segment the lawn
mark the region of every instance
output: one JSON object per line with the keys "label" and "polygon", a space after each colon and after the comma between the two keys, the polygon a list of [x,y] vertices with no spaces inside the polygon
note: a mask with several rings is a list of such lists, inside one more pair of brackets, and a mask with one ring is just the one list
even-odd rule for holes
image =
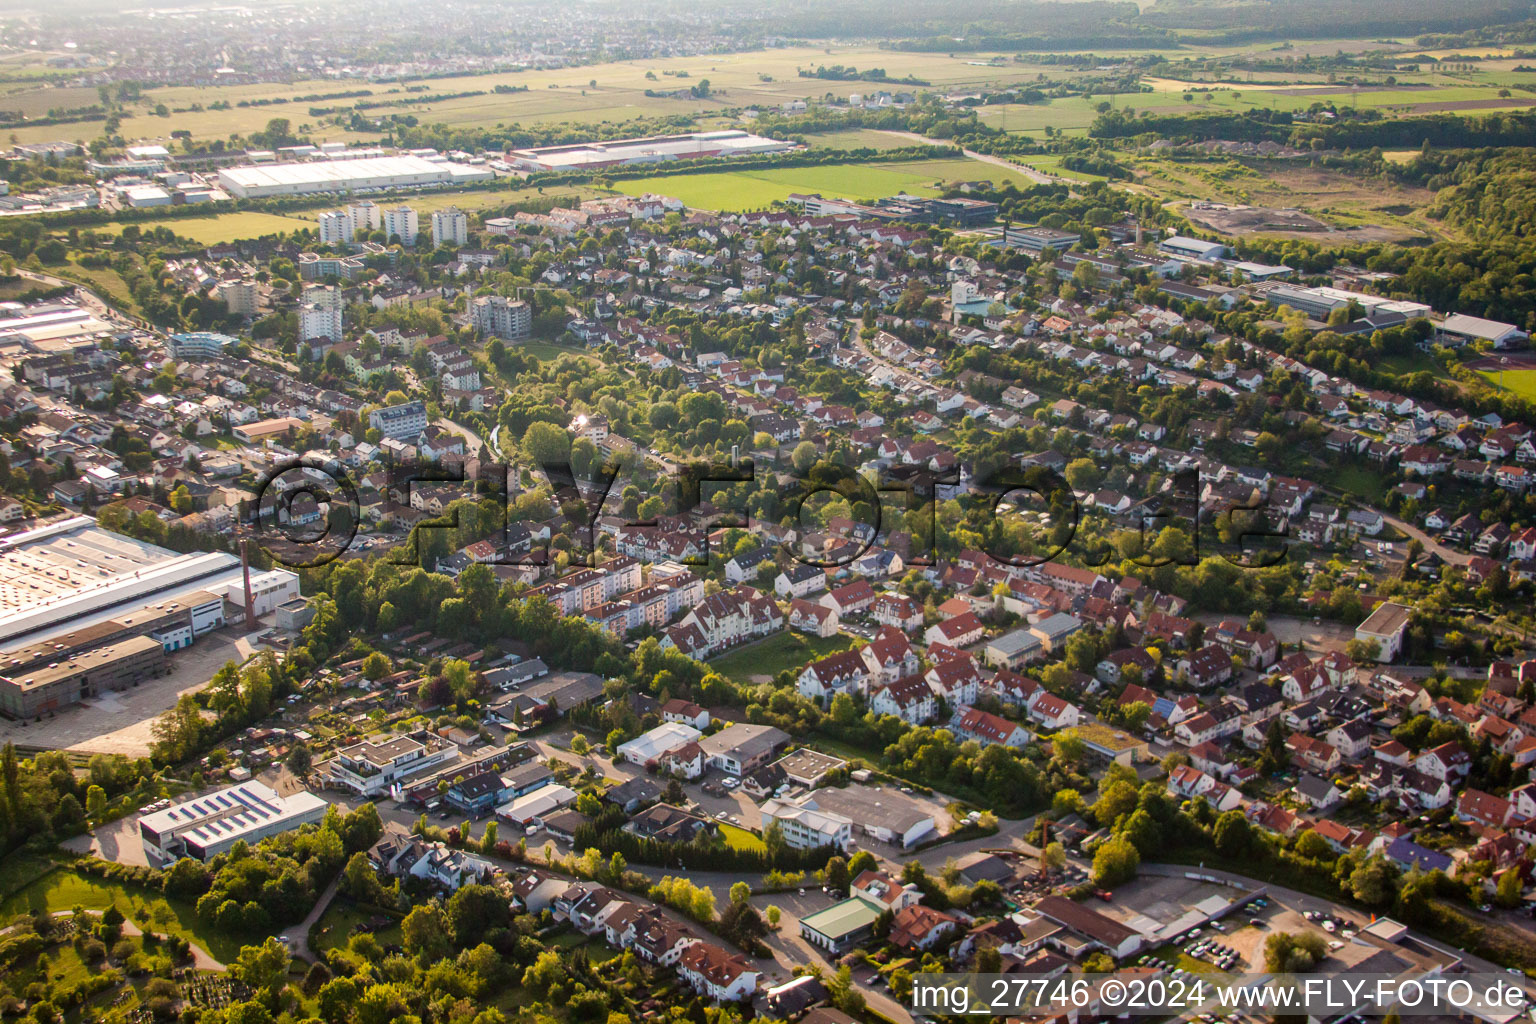
{"label": "lawn", "polygon": [[1333,468],[1328,481],[1329,485],[1343,492],[1357,496],[1367,501],[1374,502],[1380,501],[1386,490],[1386,482],[1380,474],[1360,466],[1343,464]]}
{"label": "lawn", "polygon": [[178,900],[170,900],[154,890],[106,882],[65,867],[60,867],[0,901],[0,920],[22,913],[67,911],[77,906],[92,910],[103,910],[114,905],[130,920],[155,932],[179,935],[201,946],[222,963],[231,963],[245,943],[238,938],[212,928],[199,920],[191,904]]}
{"label": "lawn", "polygon": [[1440,362],[1427,352],[1416,349],[1412,353],[1387,356],[1380,359],[1377,364],[1380,369],[1387,372],[1400,375],[1421,372],[1428,372],[1441,379],[1451,379]]}
{"label": "lawn", "polygon": [[842,633],[823,639],[794,631],[786,630],[761,641],[738,649],[708,663],[711,670],[736,681],[768,681],[785,669],[799,669],[811,661],[851,648],[856,644],[856,638]]}
{"label": "lawn", "polygon": [[[312,930],[310,936],[311,948],[320,952],[345,946],[354,930],[365,927],[367,922],[380,915],[378,911],[358,906],[349,900],[338,898],[330,905]],[[389,926],[372,930],[371,933],[384,947],[401,943],[401,930],[397,923]]]}
{"label": "lawn", "polygon": [[734,850],[753,852],[766,852],[766,847],[760,837],[745,828],[721,822],[717,824],[728,847]]}
{"label": "lawn", "polygon": [[1528,400],[1536,401],[1536,369],[1523,369],[1502,371],[1490,370],[1478,372],[1496,388],[1508,391]]}
{"label": "lawn", "polygon": [[950,159],[909,161],[896,163],[858,163],[657,176],[614,182],[615,189],[631,196],[651,192],[674,196],[692,208],[723,211],[744,211],[764,208],[799,192],[819,193],[830,197],[869,200],[902,192],[918,195],[936,195],[942,190],[934,185],[947,181],[977,180],[1012,181],[1023,186],[1031,183],[1023,174],[961,157]]}
{"label": "lawn", "polygon": [[46,859],[32,856],[22,853],[16,853],[4,859],[0,864],[0,901],[5,900],[29,886],[53,870],[55,865]]}

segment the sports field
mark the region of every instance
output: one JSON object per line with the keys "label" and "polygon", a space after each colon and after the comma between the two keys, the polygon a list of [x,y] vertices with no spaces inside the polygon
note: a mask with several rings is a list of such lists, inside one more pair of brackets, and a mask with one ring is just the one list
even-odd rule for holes
{"label": "sports field", "polygon": [[869,200],[902,192],[918,195],[937,195],[943,182],[984,180],[1017,182],[1021,187],[1032,184],[1023,174],[965,158],[878,164],[845,164],[647,177],[614,182],[614,188],[631,195],[654,192],[679,198],[691,208],[736,212],[764,208],[797,192],[819,193],[829,197]]}
{"label": "sports field", "polygon": [[1536,369],[1518,369],[1505,371],[1491,370],[1478,370],[1479,374],[1486,379],[1496,388],[1501,388],[1530,401],[1536,401]]}

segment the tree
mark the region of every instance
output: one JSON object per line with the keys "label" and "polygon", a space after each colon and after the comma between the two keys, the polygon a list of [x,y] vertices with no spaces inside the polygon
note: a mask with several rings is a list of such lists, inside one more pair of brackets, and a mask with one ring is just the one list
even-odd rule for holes
{"label": "tree", "polygon": [[86,806],[87,812],[91,818],[98,819],[105,813],[108,803],[106,792],[101,786],[92,784],[87,790],[86,799]]}
{"label": "tree", "polygon": [[1117,885],[1134,878],[1140,864],[1140,856],[1135,846],[1127,838],[1116,836],[1100,845],[1095,852],[1092,876],[1095,883],[1101,885]]}
{"label": "tree", "polygon": [[307,778],[312,768],[313,760],[312,754],[306,743],[296,742],[290,751],[285,762],[287,769],[300,779]]}
{"label": "tree", "polygon": [[765,915],[768,923],[772,928],[777,929],[779,925],[782,915],[781,909],[777,905],[771,904],[766,907]]}
{"label": "tree", "polygon": [[827,886],[834,891],[844,892],[848,890],[850,881],[848,864],[846,860],[839,856],[834,856],[828,860],[824,869],[824,875]]}
{"label": "tree", "polygon": [[1330,857],[1333,852],[1332,848],[1325,839],[1312,829],[1307,829],[1298,837],[1295,849],[1297,854],[1303,857],[1311,859],[1321,859]]}
{"label": "tree", "polygon": [[354,900],[363,903],[376,903],[383,892],[377,875],[366,853],[359,851],[351,857],[344,870],[341,885],[343,891]]}
{"label": "tree", "polygon": [[815,444],[809,441],[801,441],[793,450],[791,457],[791,464],[795,471],[802,476],[808,473],[819,457]]}
{"label": "tree", "polygon": [[1082,458],[1071,461],[1065,468],[1065,476],[1070,486],[1077,492],[1083,492],[1095,490],[1102,478],[1102,473],[1099,467],[1093,460],[1086,458]]}
{"label": "tree", "polygon": [[1314,932],[1295,934],[1281,931],[1272,934],[1265,940],[1265,969],[1272,973],[1301,973],[1309,970],[1325,959],[1328,953],[1326,941],[1320,933]]}
{"label": "tree", "polygon": [[405,918],[402,923],[403,944],[407,952],[416,957],[424,963],[429,963],[445,955],[449,948],[450,923],[443,909],[434,903],[416,906]]}
{"label": "tree", "polygon": [[1058,841],[1053,841],[1046,844],[1042,850],[1040,858],[1042,867],[1049,871],[1058,871],[1065,867],[1068,859],[1066,851],[1062,843]]}
{"label": "tree", "polygon": [[746,881],[738,881],[731,886],[729,890],[729,897],[731,905],[744,904],[751,898],[751,887]]}
{"label": "tree", "polygon": [[377,681],[388,675],[392,670],[392,665],[388,656],[381,652],[373,651],[365,658],[362,667],[364,677],[371,681]]}
{"label": "tree", "polygon": [[1137,807],[1138,793],[1136,787],[1130,783],[1122,780],[1114,783],[1102,790],[1099,799],[1093,804],[1092,811],[1095,820],[1102,826],[1106,827],[1114,825],[1122,815],[1131,813]]}
{"label": "tree", "polygon": [[1496,889],[1495,901],[1500,907],[1511,909],[1519,906],[1522,901],[1523,893],[1522,881],[1518,870],[1512,868],[1505,871],[1498,881]]}
{"label": "tree", "polygon": [[1349,888],[1354,898],[1369,906],[1382,906],[1389,902],[1394,894],[1393,884],[1396,878],[1396,870],[1384,857],[1376,856],[1363,863],[1352,872],[1349,878]]}
{"label": "tree", "polygon": [[358,999],[358,986],[351,978],[341,977],[326,983],[320,990],[317,997],[319,1016],[328,1024],[346,1024]]}
{"label": "tree", "polygon": [[1252,840],[1251,827],[1241,811],[1234,809],[1223,814],[1218,818],[1213,833],[1213,840],[1217,852],[1228,857],[1238,857],[1248,852]]}
{"label": "tree", "polygon": [[77,797],[72,793],[65,793],[58,801],[50,817],[54,830],[62,834],[72,834],[80,830],[86,821],[86,815]]}
{"label": "tree", "polygon": [[784,836],[782,826],[778,821],[774,820],[765,828],[762,837],[770,861],[776,861],[787,847],[787,842]]}
{"label": "tree", "polygon": [[285,985],[291,956],[287,948],[275,936],[270,936],[259,946],[244,946],[230,968],[234,977],[248,985],[261,1001],[270,1004],[274,1001],[278,992]]}

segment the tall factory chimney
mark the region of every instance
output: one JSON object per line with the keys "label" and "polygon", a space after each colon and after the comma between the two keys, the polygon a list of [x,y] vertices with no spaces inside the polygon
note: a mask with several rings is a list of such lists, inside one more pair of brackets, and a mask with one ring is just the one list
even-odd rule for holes
{"label": "tall factory chimney", "polygon": [[243,590],[245,609],[245,622],[247,630],[254,631],[257,627],[257,620],[255,610],[255,603],[250,580],[249,545],[248,539],[242,539],[240,548],[243,579]]}

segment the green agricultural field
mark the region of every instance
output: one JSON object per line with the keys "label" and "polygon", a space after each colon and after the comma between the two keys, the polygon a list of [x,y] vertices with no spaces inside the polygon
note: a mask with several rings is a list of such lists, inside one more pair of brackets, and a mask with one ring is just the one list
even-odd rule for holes
{"label": "green agricultural field", "polygon": [[787,630],[756,643],[750,644],[717,658],[709,663],[710,670],[737,681],[766,681],[786,669],[799,669],[811,661],[855,647],[855,637],[840,633],[825,639]]}
{"label": "green agricultural field", "polygon": [[[362,111],[368,116],[411,113],[424,122],[466,127],[563,122],[592,124],[679,113],[707,115],[720,110],[747,106],[776,107],[791,100],[918,87],[860,81],[834,81],[799,77],[797,71],[823,64],[884,68],[891,78],[916,77],[939,91],[1011,84],[1035,77],[1043,68],[1013,63],[1011,58],[992,65],[989,55],[905,53],[863,45],[832,45],[599,64],[583,67],[433,79],[428,92],[439,95],[473,91],[487,94]],[[272,117],[287,118],[300,133],[353,142],[377,141],[381,136],[321,127],[310,107],[347,107],[362,98],[307,101],[239,107],[239,101],[319,95],[367,88],[372,101],[412,99],[400,84],[311,80],[289,83],[149,89],[122,125],[122,135],[130,141],[170,141],[172,131],[186,130],[201,141],[260,131]],[[100,133],[101,122],[17,128],[18,142],[92,138]],[[74,90],[20,89],[5,99],[7,107],[48,109]],[[710,82],[709,96],[677,98],[644,94],[688,90],[705,78]],[[516,93],[493,93],[496,85],[528,88]],[[150,111],[163,102],[172,113],[156,118]],[[82,90],[81,106],[95,101],[94,90]],[[207,109],[220,100],[232,105],[228,110]]]}
{"label": "green agricultural field", "polygon": [[[287,234],[299,229],[315,227],[315,219],[298,215],[280,215],[249,211],[240,211],[201,217],[140,221],[131,222],[142,228],[167,227],[177,235],[203,245],[209,245],[239,239],[252,239],[271,234]],[[109,222],[91,227],[101,235],[117,235],[126,225],[122,222]]]}
{"label": "green agricultural field", "polygon": [[1318,85],[1256,87],[1239,84],[1205,84],[1162,79],[1149,80],[1155,91],[1143,93],[1060,97],[1038,104],[999,104],[979,108],[979,117],[988,124],[1010,132],[1041,133],[1047,126],[1071,134],[1083,134],[1097,116],[1100,104],[1108,103],[1112,108],[1161,115],[1223,110],[1269,109],[1294,112],[1308,109],[1315,102],[1330,102],[1339,107],[1377,108],[1390,115],[1428,114],[1443,105],[1466,113],[1529,107],[1532,96],[1520,94],[1499,98],[1500,83],[1472,84],[1437,77],[1440,81],[1426,88],[1351,89]]}
{"label": "green agricultural field", "polygon": [[799,191],[853,199],[872,199],[903,192],[919,195],[937,195],[936,182],[970,180],[1012,181],[1026,187],[1031,181],[1023,174],[965,158],[894,163],[844,164],[675,175],[664,175],[614,182],[614,187],[625,194],[660,193],[679,198],[690,207],[722,211],[744,211],[764,208]]}
{"label": "green agricultural field", "polygon": [[914,145],[913,141],[891,132],[872,129],[855,129],[808,136],[808,140],[813,149],[834,149],[839,150],[872,149],[882,151]]}
{"label": "green agricultural field", "polygon": [[[360,101],[412,100],[409,104],[362,111],[367,116],[408,113],[425,122],[467,128],[557,123],[594,124],[681,113],[702,116],[748,105],[770,110],[788,101],[910,88],[949,92],[1025,84],[1042,74],[1067,81],[1088,72],[1016,61],[1012,55],[909,53],[862,45],[832,45],[660,59],[612,62],[592,66],[435,79],[429,83],[429,94],[485,93],[424,103],[398,83],[321,80],[245,85],[154,88],[128,107],[121,133],[126,140],[170,142],[172,131],[188,131],[198,141],[259,132],[272,117],[287,118],[299,133],[325,139],[372,143],[382,136],[323,126],[310,107],[347,107]],[[1529,80],[1507,60],[1470,73],[1413,75],[1405,85],[1333,97],[1338,102],[1404,107],[1447,102],[1474,102],[1495,109],[1519,106],[1520,95],[1501,101],[1497,89]],[[36,116],[54,107],[88,106],[98,101],[93,88],[31,86],[59,77],[26,54],[4,65],[4,106]],[[992,107],[982,108],[986,119],[1006,118],[1008,130],[1037,131],[1047,123],[1070,131],[1086,126],[1102,98],[1069,97],[1015,111]],[[1296,85],[1277,75],[1261,75],[1245,89],[1237,84],[1212,98],[1211,105],[1256,106],[1301,109],[1322,96],[1279,91]],[[797,75],[822,64],[884,69],[893,80],[910,76],[930,84],[925,87],[863,81],[833,81]],[[88,140],[100,134],[101,122],[15,128],[16,141]],[[1186,108],[1178,94],[1192,83],[1170,78],[1157,80],[1157,93],[1111,101],[1174,109]],[[1299,44],[1294,55],[1359,48],[1346,40]],[[1189,47],[1184,50],[1191,62],[1235,52],[1232,46]],[[369,97],[296,101],[296,97],[368,89]],[[645,95],[689,90],[707,78],[709,95]],[[238,102],[274,99],[288,102],[239,107]],[[496,85],[528,88],[514,93],[494,93]],[[151,112],[162,103],[172,112],[161,118]],[[209,109],[215,102],[228,102],[229,110]],[[1430,89],[1405,88],[1421,81]],[[1240,53],[1265,47],[1235,47]]]}

